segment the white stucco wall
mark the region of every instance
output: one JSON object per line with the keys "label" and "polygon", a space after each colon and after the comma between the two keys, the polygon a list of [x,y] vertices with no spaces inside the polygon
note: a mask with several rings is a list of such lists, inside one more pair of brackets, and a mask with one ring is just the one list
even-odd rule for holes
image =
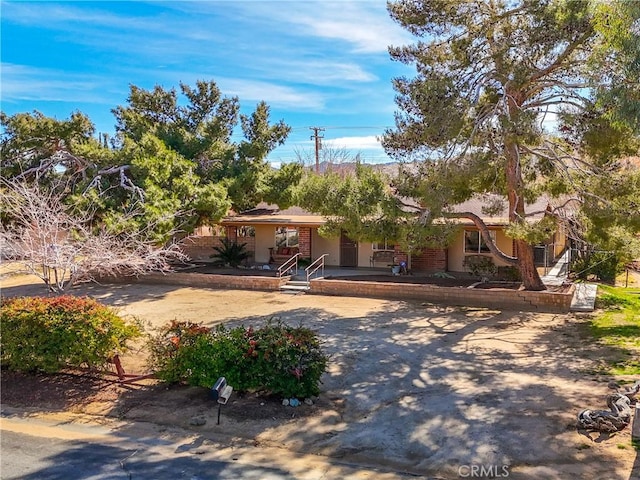
{"label": "white stucco wall", "polygon": [[358,267],[370,267],[370,258],[373,253],[372,242],[362,242],[359,244],[358,257]]}
{"label": "white stucco wall", "polygon": [[[327,254],[329,255],[325,260],[325,265],[336,266],[340,265],[340,238],[326,238],[319,235],[317,229],[312,229],[312,256],[314,259],[323,254]],[[358,244],[358,267],[370,267],[370,258],[373,252],[372,243],[368,242],[363,242]]]}
{"label": "white stucco wall", "polygon": [[340,257],[339,238],[329,238],[321,237],[318,233],[318,229],[314,228],[311,233],[312,254],[313,260],[324,254],[329,254],[325,259],[325,265],[337,266],[340,262]]}
{"label": "white stucco wall", "polygon": [[268,263],[269,259],[269,248],[275,246],[275,226],[271,225],[255,225],[255,261],[258,263]]}

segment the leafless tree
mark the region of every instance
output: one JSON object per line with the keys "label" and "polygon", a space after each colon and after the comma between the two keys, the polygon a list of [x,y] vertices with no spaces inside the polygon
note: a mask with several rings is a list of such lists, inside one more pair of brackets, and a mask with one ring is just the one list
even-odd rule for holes
{"label": "leafless tree", "polygon": [[104,225],[95,225],[89,211],[83,215],[72,212],[71,208],[64,204],[61,189],[46,189],[35,183],[28,183],[19,179],[3,180],[0,186],[0,201],[3,206],[0,230],[0,244],[3,256],[22,266],[24,270],[39,277],[52,292],[61,292],[69,285],[96,280],[102,277],[127,275],[137,276],[154,271],[166,272],[171,271],[173,262],[187,260],[177,244],[157,245],[152,238],[153,225],[148,225],[144,231],[113,232]]}
{"label": "leafless tree", "polygon": [[[323,146],[319,151],[319,157],[320,171],[333,170],[337,169],[340,170],[340,165],[348,164],[352,164],[358,161],[362,161],[360,152],[354,154],[345,147],[336,147],[328,144]],[[294,153],[298,161],[304,166],[313,167],[315,164],[315,153],[311,150],[296,149]]]}

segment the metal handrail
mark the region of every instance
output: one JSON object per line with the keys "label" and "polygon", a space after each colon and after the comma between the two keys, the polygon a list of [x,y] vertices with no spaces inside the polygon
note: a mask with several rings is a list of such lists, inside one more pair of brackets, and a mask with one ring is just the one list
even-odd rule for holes
{"label": "metal handrail", "polygon": [[279,267],[278,266],[277,275],[278,277],[282,277],[283,273],[295,269],[295,274],[299,273],[298,272],[298,263],[297,259],[302,254],[297,253],[291,257],[287,260]]}
{"label": "metal handrail", "polygon": [[330,254],[323,254],[310,265],[305,269],[306,274],[306,278],[307,284],[310,280],[310,277],[316,272],[320,269],[322,269],[321,276],[324,277],[324,268],[325,264],[323,259]]}

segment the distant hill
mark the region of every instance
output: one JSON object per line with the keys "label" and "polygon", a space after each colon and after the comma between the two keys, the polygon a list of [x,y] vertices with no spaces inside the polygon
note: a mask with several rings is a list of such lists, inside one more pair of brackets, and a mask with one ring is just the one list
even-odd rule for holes
{"label": "distant hill", "polygon": [[[324,161],[319,163],[319,170],[321,174],[330,171],[338,173],[351,173],[355,172],[356,166],[356,162],[330,162]],[[392,162],[377,164],[372,164],[363,162],[363,164],[371,167],[375,170],[383,173],[392,177],[397,176],[400,165],[398,162]],[[623,169],[630,170],[640,169],[640,156],[631,156],[625,158],[620,161]],[[314,171],[315,165],[310,165],[306,167]],[[404,168],[411,167],[411,164],[403,164]]]}

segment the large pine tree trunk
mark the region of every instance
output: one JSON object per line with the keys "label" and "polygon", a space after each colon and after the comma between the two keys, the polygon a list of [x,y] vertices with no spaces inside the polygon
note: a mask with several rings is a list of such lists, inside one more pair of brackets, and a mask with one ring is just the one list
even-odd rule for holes
{"label": "large pine tree trunk", "polygon": [[522,279],[523,284],[526,290],[531,290],[538,291],[546,289],[535,266],[534,257],[534,251],[531,245],[522,240],[515,240],[516,254],[518,258],[518,266]]}
{"label": "large pine tree trunk", "polygon": [[[509,222],[522,222],[525,218],[525,204],[524,199],[521,193],[523,190],[523,181],[521,171],[521,166],[518,148],[516,142],[505,142],[505,154],[507,158],[506,178],[507,182],[507,193],[509,205]],[[546,288],[539,275],[535,266],[533,247],[525,241],[520,239],[515,239],[515,253],[518,259],[517,264],[525,289],[537,291],[545,290]]]}

